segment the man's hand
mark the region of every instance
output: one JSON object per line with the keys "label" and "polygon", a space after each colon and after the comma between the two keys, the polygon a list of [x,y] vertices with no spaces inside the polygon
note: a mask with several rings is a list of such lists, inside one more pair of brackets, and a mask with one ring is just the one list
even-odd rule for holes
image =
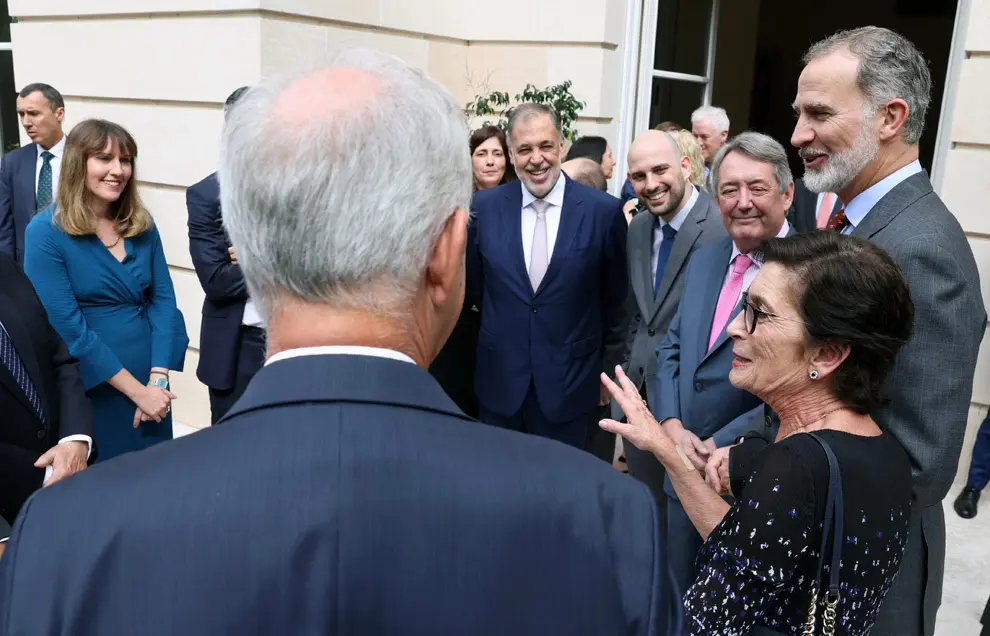
{"label": "man's hand", "polygon": [[50,449],[35,462],[35,467],[39,468],[52,467],[53,472],[49,479],[42,485],[46,487],[86,468],[87,464],[88,445],[82,441],[70,441],[68,442],[60,443]]}
{"label": "man's hand", "polygon": [[705,470],[706,482],[719,494],[724,496],[728,495],[732,495],[729,474],[729,453],[733,445],[720,448],[714,451],[709,457]]}
{"label": "man's hand", "polygon": [[237,262],[236,250],[233,246],[228,248],[228,253],[231,264],[237,264],[238,260]]}
{"label": "man's hand", "polygon": [[6,542],[2,542],[1,544],[0,542],[0,558],[2,558],[4,551],[6,547]]}

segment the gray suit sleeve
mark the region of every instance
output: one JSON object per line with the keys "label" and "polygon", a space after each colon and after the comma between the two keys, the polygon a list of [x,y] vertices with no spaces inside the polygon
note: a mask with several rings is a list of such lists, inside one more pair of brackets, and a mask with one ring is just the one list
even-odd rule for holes
{"label": "gray suit sleeve", "polygon": [[890,403],[876,414],[877,422],[901,443],[911,459],[916,505],[925,507],[938,504],[947,494],[953,480],[961,451],[972,394],[973,378],[978,353],[986,322],[986,315],[977,280],[969,281],[950,249],[925,236],[909,239],[892,250],[892,255],[906,276],[915,306],[915,323],[912,337],[899,354],[890,384],[889,395]]}

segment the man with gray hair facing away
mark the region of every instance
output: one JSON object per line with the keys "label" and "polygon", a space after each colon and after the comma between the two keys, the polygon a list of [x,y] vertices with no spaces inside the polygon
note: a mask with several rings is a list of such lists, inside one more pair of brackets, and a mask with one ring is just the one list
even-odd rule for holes
{"label": "man with gray hair facing away", "polygon": [[[219,175],[224,216],[248,285],[268,328],[269,357],[222,425],[109,462],[30,499],[0,565],[0,623],[12,633],[184,635],[357,634],[587,635],[656,633],[657,520],[648,490],[586,454],[553,442],[483,425],[462,414],[426,370],[458,318],[464,293],[465,247],[472,177],[463,112],[446,89],[395,58],[368,51],[345,52],[332,67],[291,80],[254,86],[230,114],[222,142]],[[148,551],[145,539],[153,532],[157,548]]]}
{"label": "man with gray hair facing away", "polygon": [[695,110],[691,116],[692,132],[699,144],[705,161],[704,171],[706,188],[709,192],[714,194],[711,178],[711,167],[718,151],[727,142],[730,123],[727,113],[724,108],[711,106],[704,106]]}
{"label": "man with gray hair facing away", "polygon": [[[888,403],[871,417],[904,446],[912,462],[914,491],[909,536],[901,567],[881,607],[872,635],[877,636],[932,635],[941,598],[945,553],[945,526],[942,505],[955,476],[965,433],[978,351],[987,319],[975,260],[962,228],[938,196],[918,160],[918,146],[930,100],[931,78],[925,58],[909,40],[885,28],[866,27],[836,34],[812,46],[806,54],[793,107],[798,119],[791,141],[805,163],[804,184],[814,192],[836,192],[843,205],[826,226],[831,230],[865,238],[888,251],[907,279],[915,306],[914,334],[899,354],[890,382]],[[746,479],[746,459],[753,440],[729,453],[730,479]]]}

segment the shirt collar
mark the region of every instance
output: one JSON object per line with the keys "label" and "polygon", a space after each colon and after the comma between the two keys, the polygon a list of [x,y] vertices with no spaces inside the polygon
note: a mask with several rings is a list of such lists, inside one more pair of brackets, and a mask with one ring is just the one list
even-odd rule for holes
{"label": "shirt collar", "polygon": [[[61,158],[63,155],[66,142],[66,136],[63,134],[59,142],[56,144],[48,151],[56,158]],[[39,144],[37,147],[37,156],[40,157],[45,150]]]}
{"label": "shirt collar", "polygon": [[355,355],[384,358],[416,364],[408,355],[394,350],[374,347],[356,346],[316,346],[292,349],[280,352],[272,356],[265,362],[265,366],[284,360],[300,357],[324,355]]}
{"label": "shirt collar", "polygon": [[[542,200],[562,209],[563,203],[566,178],[562,170],[553,188]],[[524,209],[537,199],[526,187],[524,183],[520,180],[523,198],[522,201]]]}
{"label": "shirt collar", "polygon": [[867,215],[876,205],[879,201],[898,185],[912,176],[922,171],[920,162],[915,160],[874,184],[853,198],[844,208],[846,217],[850,224],[854,228],[861,224]]}
{"label": "shirt collar", "polygon": [[675,230],[679,232],[685,221],[699,198],[699,193],[697,189],[693,184],[689,184],[692,189],[692,192],[687,202],[681,210],[671,219],[669,223],[658,217],[657,218],[659,222],[657,226],[658,229],[668,224]]}
{"label": "shirt collar", "polygon": [[[790,230],[790,227],[786,219],[782,226],[778,232],[775,238],[785,238],[788,234]],[[762,264],[762,258],[758,251],[748,252],[747,254],[754,263]],[[733,248],[729,263],[731,264],[739,254],[743,253],[738,249],[733,240]]]}

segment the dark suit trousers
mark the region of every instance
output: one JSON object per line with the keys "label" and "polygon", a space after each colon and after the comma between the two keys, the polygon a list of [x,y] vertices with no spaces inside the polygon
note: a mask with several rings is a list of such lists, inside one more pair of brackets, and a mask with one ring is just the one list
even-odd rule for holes
{"label": "dark suit trousers", "polygon": [[215,425],[225,415],[241,396],[253,377],[264,365],[266,343],[264,330],[255,327],[241,326],[240,331],[240,340],[234,385],[231,389],[225,390],[209,389],[211,412],[211,424]]}
{"label": "dark suit trousers", "polygon": [[563,422],[550,422],[543,413],[536,394],[535,386],[531,383],[521,409],[512,416],[506,417],[496,414],[479,404],[479,419],[486,424],[553,439],[583,450],[587,448],[588,438],[588,422],[593,413],[587,413],[574,420]]}

